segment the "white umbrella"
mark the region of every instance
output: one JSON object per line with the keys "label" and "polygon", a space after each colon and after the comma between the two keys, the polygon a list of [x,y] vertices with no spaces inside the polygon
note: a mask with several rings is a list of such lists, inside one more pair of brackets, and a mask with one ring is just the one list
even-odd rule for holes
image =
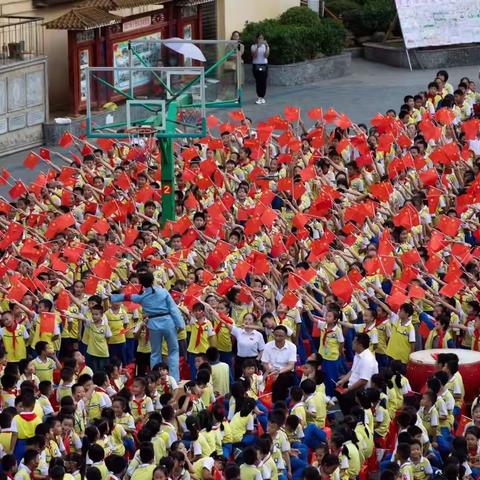
{"label": "white umbrella", "polygon": [[174,37],[165,41],[165,46],[174,51],[181,54],[186,58],[187,58],[203,62],[207,61],[200,48],[192,43],[186,42],[177,42],[183,39]]}

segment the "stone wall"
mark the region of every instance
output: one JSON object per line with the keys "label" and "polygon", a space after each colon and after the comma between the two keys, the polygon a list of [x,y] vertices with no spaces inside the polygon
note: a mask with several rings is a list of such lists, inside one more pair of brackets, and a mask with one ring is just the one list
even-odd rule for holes
{"label": "stone wall", "polygon": [[[438,69],[458,66],[477,65],[480,63],[480,45],[465,45],[415,49],[409,50],[410,58],[413,69]],[[401,68],[409,68],[407,55],[404,47],[378,43],[364,43],[364,56],[367,60],[385,64]]]}
{"label": "stone wall", "polygon": [[43,124],[48,117],[48,102],[46,64],[46,57],[22,61],[13,61],[9,63],[0,65],[0,156],[43,144]]}
{"label": "stone wall", "polygon": [[[283,65],[269,65],[269,69],[268,84],[272,86],[287,86],[302,85],[329,79],[341,77],[350,74],[351,70],[351,53],[347,52],[339,55],[325,57],[298,63]],[[245,81],[250,83],[254,82],[251,64],[245,64]]]}

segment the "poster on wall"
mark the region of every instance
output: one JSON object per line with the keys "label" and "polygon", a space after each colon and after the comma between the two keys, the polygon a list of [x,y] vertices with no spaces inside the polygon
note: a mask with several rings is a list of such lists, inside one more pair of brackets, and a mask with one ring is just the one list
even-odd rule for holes
{"label": "poster on wall", "polygon": [[[124,41],[113,44],[113,53],[114,57],[113,62],[113,67],[128,67],[130,56],[128,46],[129,42],[134,49],[147,65],[152,67],[161,66],[161,59],[160,44],[155,42],[161,39],[161,31],[153,34]],[[114,78],[114,84],[116,88],[127,91],[130,87],[130,71],[115,71]],[[139,70],[131,72],[132,78],[132,83],[134,88],[146,85],[150,82],[150,72]],[[132,67],[139,67],[143,66],[139,59],[134,55],[132,55]]]}
{"label": "poster on wall", "polygon": [[80,102],[86,102],[87,98],[87,80],[86,69],[89,65],[89,50],[85,49],[80,51],[79,63],[80,69]]}
{"label": "poster on wall", "polygon": [[480,42],[480,0],[464,0],[460,2],[456,0],[443,0],[435,3],[434,8],[429,0],[395,0],[406,48],[412,48]]}

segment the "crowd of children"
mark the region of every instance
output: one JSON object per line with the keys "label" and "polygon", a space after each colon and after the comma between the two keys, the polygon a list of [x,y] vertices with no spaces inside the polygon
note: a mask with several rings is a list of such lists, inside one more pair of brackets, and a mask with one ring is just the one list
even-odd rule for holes
{"label": "crowd of children", "polygon": [[[0,181],[10,185],[10,201],[0,200],[0,306],[1,312],[0,479],[103,480],[364,480],[378,476],[381,480],[478,479],[480,475],[480,403],[466,403],[480,394],[480,382],[466,393],[461,373],[462,349],[480,352],[480,208],[480,97],[472,80],[463,77],[455,90],[442,69],[424,92],[406,96],[400,110],[376,115],[368,125],[353,123],[345,114],[316,107],[303,114],[294,106],[254,127],[242,111],[231,112],[225,124],[211,114],[207,120],[209,136],[198,143],[176,143],[176,221],[162,222],[160,173],[163,161],[156,141],[129,144],[103,139],[93,145],[67,132],[59,142],[68,152],[58,153],[44,149],[26,156],[25,168],[35,168],[40,160],[48,169],[27,186],[4,169]],[[436,370],[419,392],[412,391],[405,369],[412,351],[449,348],[436,356]],[[146,305],[132,302],[158,293],[171,308],[174,321],[164,334],[156,336]],[[376,364],[370,373],[353,383],[351,374],[360,357]],[[66,166],[51,161],[55,154]]]}

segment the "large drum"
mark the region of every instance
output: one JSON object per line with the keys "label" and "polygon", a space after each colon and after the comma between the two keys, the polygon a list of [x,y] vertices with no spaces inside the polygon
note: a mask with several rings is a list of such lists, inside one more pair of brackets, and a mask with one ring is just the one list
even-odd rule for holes
{"label": "large drum", "polygon": [[463,379],[465,390],[465,401],[469,403],[473,401],[480,391],[480,352],[460,349],[433,349],[413,352],[410,356],[406,374],[412,388],[416,392],[421,392],[427,381],[436,371],[436,358],[439,353],[455,353],[459,359],[459,370]]}

